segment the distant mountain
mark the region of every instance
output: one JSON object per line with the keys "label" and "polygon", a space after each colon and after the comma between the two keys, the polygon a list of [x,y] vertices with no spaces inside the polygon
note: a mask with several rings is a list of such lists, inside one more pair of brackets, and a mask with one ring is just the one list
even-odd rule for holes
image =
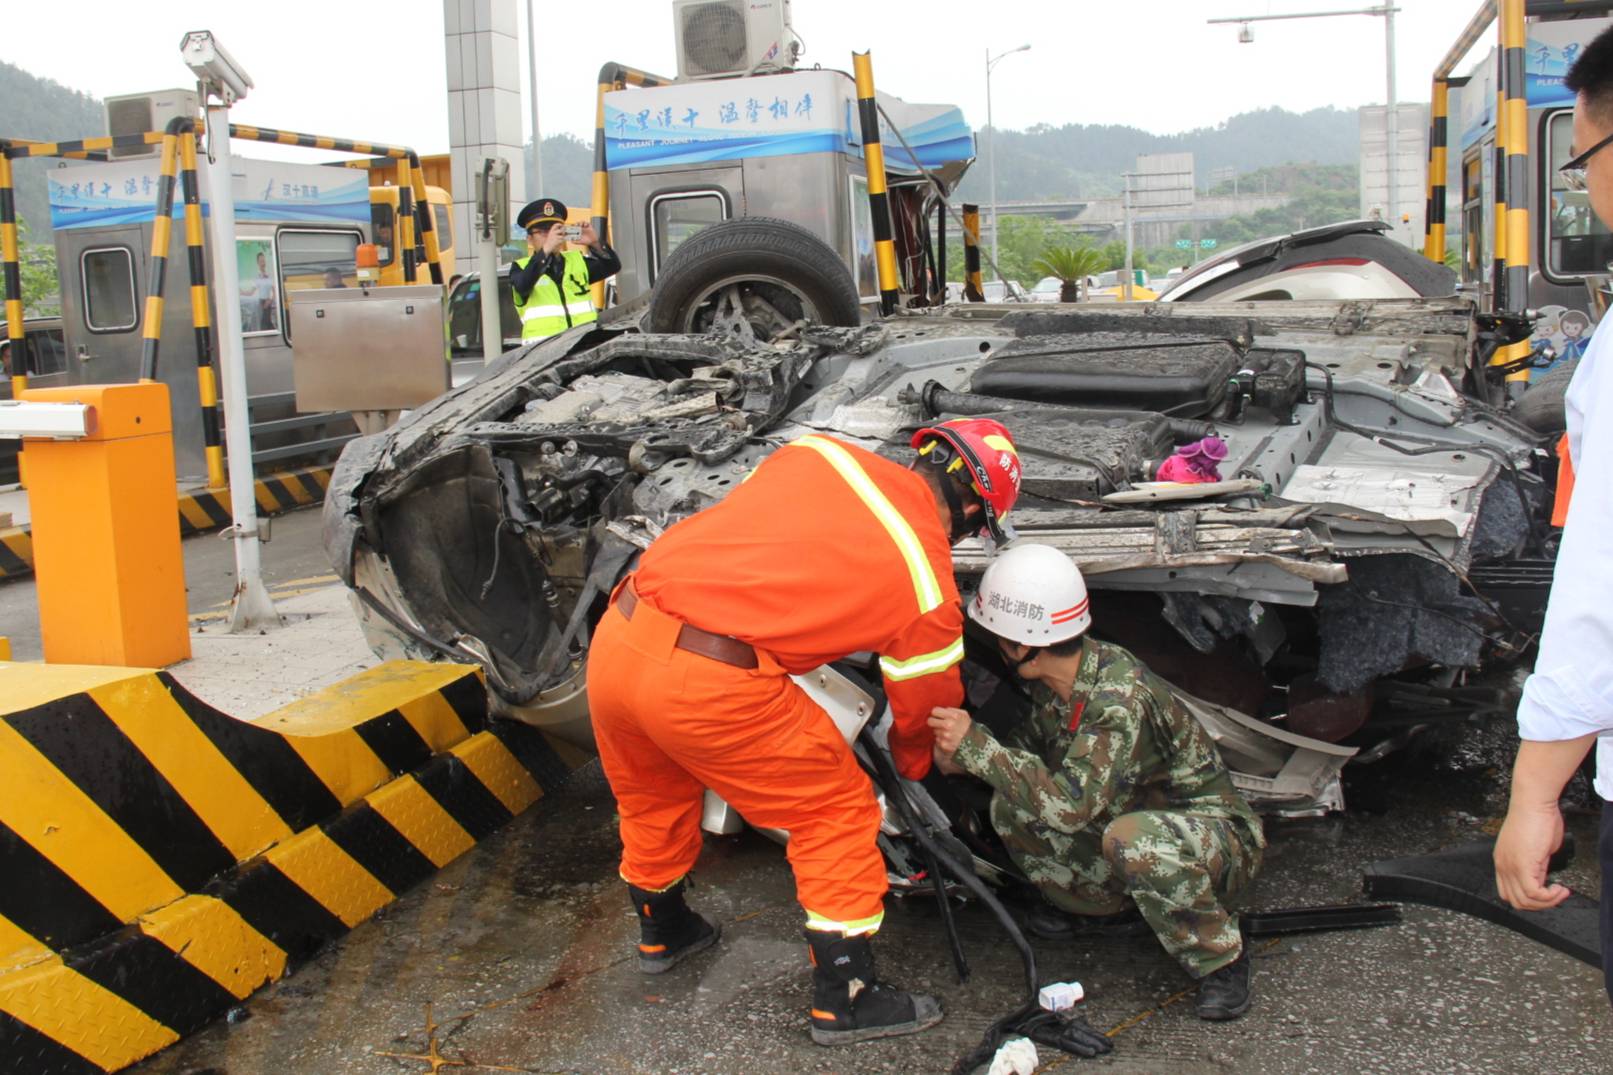
{"label": "distant mountain", "polygon": [[[105,122],[100,102],[95,98],[30,74],[15,65],[0,61],[0,101],[5,101],[4,122],[0,126],[0,137],[48,141],[63,141],[105,134]],[[14,161],[14,180],[18,216],[27,226],[34,241],[50,242],[48,202],[43,175],[50,162],[42,160]]]}
{"label": "distant mountain", "polygon": [[[1286,163],[1355,164],[1358,158],[1358,123],[1356,111],[1326,108],[1299,113],[1273,108],[1236,115],[1219,125],[1172,135],[1157,135],[1130,126],[1071,124],[1057,127],[1041,124],[1024,131],[1002,131],[995,149],[1000,201],[1041,201],[1085,198],[1119,194],[1122,173],[1132,169],[1139,154],[1194,152],[1197,185],[1203,190],[1213,169],[1232,166],[1241,174]],[[987,154],[993,132],[986,128],[977,133],[978,160],[960,187],[960,198],[984,203],[989,201]]]}
{"label": "distant mountain", "polygon": [[[1001,131],[996,150],[999,196],[1004,201],[1064,200],[1118,194],[1122,172],[1132,169],[1139,154],[1193,151],[1199,188],[1207,187],[1211,170],[1231,165],[1241,174],[1269,168],[1274,181],[1284,164],[1354,165],[1359,151],[1356,112],[1326,107],[1298,114],[1277,108],[1239,114],[1218,125],[1171,135],[1157,135],[1129,126],[1084,124],[1038,125],[1024,131]],[[57,140],[103,135],[104,118],[99,100],[0,61],[0,100],[7,104],[0,136]],[[544,194],[574,205],[586,204],[591,196],[592,147],[590,142],[565,134],[543,138]],[[43,161],[18,161],[15,166],[18,212],[37,241],[48,241],[49,215],[42,173],[48,164]],[[981,158],[961,185],[960,198],[988,202],[986,154],[993,132],[984,129],[976,135]],[[531,145],[525,151],[530,168]]]}

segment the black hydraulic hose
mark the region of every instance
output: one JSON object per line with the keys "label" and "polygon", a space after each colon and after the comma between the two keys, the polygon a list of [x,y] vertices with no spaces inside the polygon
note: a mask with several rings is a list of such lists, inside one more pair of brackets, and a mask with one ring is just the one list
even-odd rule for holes
{"label": "black hydraulic hose", "polygon": [[929,825],[919,817],[907,797],[906,790],[885,751],[873,738],[866,726],[858,737],[875,768],[876,778],[902,818],[903,822],[929,856],[943,865],[967,888],[992,910],[1020,954],[1024,965],[1030,1003],[1035,1004],[1039,986],[1034,954],[1018,925],[1003,905],[967,864],[959,863],[940,847],[930,831]]}
{"label": "black hydraulic hose", "polygon": [[959,862],[944,850],[908,800],[906,791],[890,760],[865,726],[858,739],[875,768],[874,777],[930,859],[941,864],[993,912],[1021,956],[1026,975],[1027,1001],[988,1027],[979,1046],[953,1064],[952,1075],[964,1075],[990,1060],[1006,1038],[1017,1034],[1076,1055],[1088,1058],[1113,1051],[1110,1041],[1081,1018],[1047,1011],[1038,1003],[1039,980],[1033,951],[1013,917],[968,864]]}

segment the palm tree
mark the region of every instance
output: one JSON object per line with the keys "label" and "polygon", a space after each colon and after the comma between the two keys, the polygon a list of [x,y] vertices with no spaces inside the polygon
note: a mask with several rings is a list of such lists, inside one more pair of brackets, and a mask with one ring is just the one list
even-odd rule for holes
{"label": "palm tree", "polygon": [[1059,302],[1075,302],[1080,300],[1086,278],[1103,270],[1105,261],[1101,253],[1091,245],[1083,243],[1072,247],[1057,247],[1046,249],[1032,267],[1035,271],[1056,277],[1061,281]]}

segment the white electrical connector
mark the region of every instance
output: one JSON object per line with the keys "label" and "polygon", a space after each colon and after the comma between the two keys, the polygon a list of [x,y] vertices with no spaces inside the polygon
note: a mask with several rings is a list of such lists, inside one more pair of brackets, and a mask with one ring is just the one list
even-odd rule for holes
{"label": "white electrical connector", "polygon": [[986,1075],[1033,1075],[1039,1063],[1039,1059],[1035,1045],[1030,1039],[1021,1037],[1012,1039],[1004,1043],[995,1054]]}
{"label": "white electrical connector", "polygon": [[1060,1012],[1072,1008],[1084,999],[1084,990],[1080,982],[1059,982],[1044,986],[1039,990],[1038,997],[1039,1004],[1043,1009],[1054,1012]]}

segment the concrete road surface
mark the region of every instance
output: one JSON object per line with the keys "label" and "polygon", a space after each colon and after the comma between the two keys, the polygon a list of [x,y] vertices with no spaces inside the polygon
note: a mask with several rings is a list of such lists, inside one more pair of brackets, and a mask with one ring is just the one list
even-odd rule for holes
{"label": "concrete road surface", "polygon": [[[789,869],[780,848],[753,834],[709,840],[691,900],[723,925],[720,945],[661,978],[644,978],[634,968],[635,921],[615,871],[619,847],[611,795],[595,765],[563,789],[245,1007],[239,1022],[221,1022],[133,1070],[139,1075],[207,1075],[296,1072],[390,1075],[409,1072],[649,1073],[946,1072],[1023,993],[1021,964],[983,908],[966,906],[958,914],[975,974],[961,986],[952,973],[933,904],[922,898],[892,905],[876,946],[882,976],[941,995],[947,1019],[924,1035],[831,1050],[812,1045],[805,1030],[811,983]],[[1146,1073],[1613,1072],[1613,1019],[1598,971],[1495,926],[1448,911],[1409,905],[1397,927],[1261,941],[1255,949],[1255,1004],[1237,1024],[1204,1024],[1194,1016],[1187,982],[1150,937],[1036,947],[1044,980],[1080,980],[1087,988],[1086,1017],[1115,1042],[1111,1057],[1089,1061],[1044,1053],[1042,1070]],[[1352,771],[1348,787],[1359,808],[1345,817],[1272,824],[1266,864],[1247,905],[1268,908],[1358,899],[1365,864],[1482,837],[1498,824],[1512,732],[1502,720],[1467,732],[1457,764],[1446,747]],[[1564,878],[1579,891],[1596,894],[1594,872],[1585,857]],[[1569,818],[1582,847],[1594,848],[1594,817],[1584,811]]]}

